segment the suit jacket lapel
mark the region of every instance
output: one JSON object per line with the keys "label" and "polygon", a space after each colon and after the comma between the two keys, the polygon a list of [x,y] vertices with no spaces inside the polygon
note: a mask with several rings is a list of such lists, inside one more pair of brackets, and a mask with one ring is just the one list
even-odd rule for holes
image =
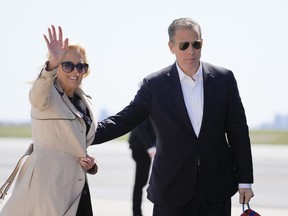
{"label": "suit jacket lapel", "polygon": [[201,127],[199,135],[199,137],[202,135],[205,130],[206,122],[209,116],[209,107],[211,107],[209,104],[210,101],[213,100],[214,86],[214,75],[212,70],[207,63],[203,62],[202,61],[203,77],[203,91],[204,95],[203,102],[203,115]]}
{"label": "suit jacket lapel", "polygon": [[183,122],[189,131],[193,133],[193,136],[197,137],[195,133],[188,114],[184,100],[183,94],[182,90],[178,73],[176,65],[176,63],[172,65],[172,67],[170,73],[167,74],[170,79],[171,93],[171,95],[175,103],[176,108],[179,115],[179,118],[182,119]]}

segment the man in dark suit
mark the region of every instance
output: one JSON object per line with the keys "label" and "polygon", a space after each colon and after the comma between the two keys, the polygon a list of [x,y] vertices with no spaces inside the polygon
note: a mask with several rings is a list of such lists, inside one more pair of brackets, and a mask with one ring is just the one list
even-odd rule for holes
{"label": "man in dark suit", "polygon": [[142,123],[131,131],[128,142],[132,152],[132,157],[136,163],[135,178],[133,190],[133,202],[132,204],[133,216],[142,216],[142,211],[141,207],[143,190],[144,187],[147,183],[149,176],[150,167],[153,156],[154,157],[156,150],[156,138],[154,130],[151,122],[149,118],[146,118]]}
{"label": "man in dark suit", "polygon": [[248,203],[254,195],[251,186],[253,182],[253,171],[251,149],[248,129],[245,113],[238,90],[236,79],[230,70],[207,63],[200,60],[203,41],[199,24],[189,18],[181,18],[173,21],[168,29],[170,50],[176,57],[176,63],[144,78],[143,82],[134,99],[130,104],[117,114],[99,122],[94,143],[101,143],[115,138],[131,130],[150,115],[157,138],[157,151],[155,155],[148,190],[148,199],[154,203],[153,216],[226,216],[231,215],[231,198],[238,190],[240,203]]}

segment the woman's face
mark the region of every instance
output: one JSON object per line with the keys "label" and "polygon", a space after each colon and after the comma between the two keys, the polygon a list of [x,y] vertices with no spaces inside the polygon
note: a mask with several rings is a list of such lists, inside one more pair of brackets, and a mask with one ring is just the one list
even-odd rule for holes
{"label": "woman's face", "polygon": [[[69,49],[65,57],[60,65],[58,69],[57,75],[57,79],[60,85],[64,91],[67,95],[72,97],[74,93],[75,89],[79,87],[82,81],[83,75],[86,73],[81,72],[81,69],[80,70],[76,67],[74,67],[76,65],[80,63],[87,63],[85,62],[84,61],[83,56],[79,50],[80,49]],[[71,65],[73,69],[70,73],[68,69],[66,68],[71,69]],[[80,69],[81,67],[83,69],[82,65],[80,65]]]}

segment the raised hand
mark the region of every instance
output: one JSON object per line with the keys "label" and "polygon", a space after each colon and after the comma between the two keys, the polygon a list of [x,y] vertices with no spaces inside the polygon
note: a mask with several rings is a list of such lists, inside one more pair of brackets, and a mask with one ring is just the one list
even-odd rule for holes
{"label": "raised hand", "polygon": [[63,38],[62,29],[59,25],[58,30],[58,39],[55,27],[52,24],[50,29],[49,27],[48,30],[48,38],[45,34],[43,35],[46,42],[49,53],[49,68],[52,69],[53,69],[59,66],[66,54],[68,50],[68,38],[66,38],[63,42]]}

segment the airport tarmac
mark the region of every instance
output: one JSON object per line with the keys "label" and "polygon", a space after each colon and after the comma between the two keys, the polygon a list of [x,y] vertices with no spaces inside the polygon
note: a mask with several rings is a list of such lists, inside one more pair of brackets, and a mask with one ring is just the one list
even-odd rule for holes
{"label": "airport tarmac", "polygon": [[[96,158],[99,167],[99,171],[95,176],[88,175],[94,214],[96,216],[132,216],[132,205],[131,201],[134,178],[134,162],[131,157],[131,153],[126,142],[116,141],[111,141],[100,145],[89,147],[88,153]],[[255,210],[263,216],[282,215],[288,215],[288,145],[262,145],[258,144],[252,146],[255,182],[253,185],[255,196],[250,203],[250,207]],[[20,157],[25,151],[31,141],[30,139],[4,138],[0,138],[0,185],[2,185],[9,175]],[[239,216],[242,212],[242,208],[238,201],[238,193],[232,199],[232,216]],[[150,201],[146,199],[146,193],[144,190],[143,205],[143,216],[151,216],[153,205]],[[7,199],[5,197],[5,201],[0,204],[0,210]],[[9,190],[7,198],[8,198],[12,190]]]}

